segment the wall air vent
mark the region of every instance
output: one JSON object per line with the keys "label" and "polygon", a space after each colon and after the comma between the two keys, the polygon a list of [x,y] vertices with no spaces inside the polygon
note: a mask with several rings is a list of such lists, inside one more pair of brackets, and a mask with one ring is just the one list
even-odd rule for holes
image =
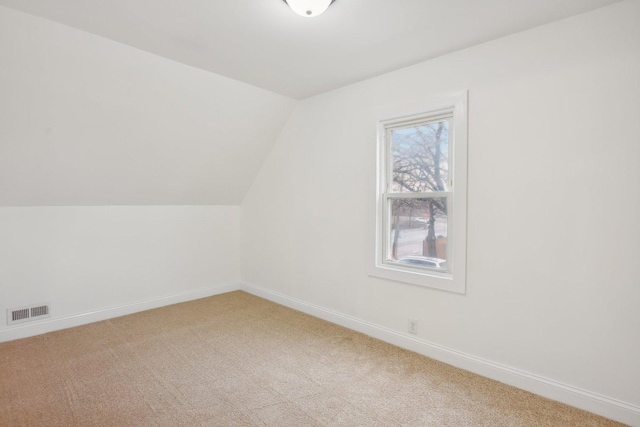
{"label": "wall air vent", "polygon": [[50,308],[48,303],[43,305],[38,305],[8,309],[7,310],[7,325],[11,325],[19,323],[34,321],[41,319],[50,317]]}

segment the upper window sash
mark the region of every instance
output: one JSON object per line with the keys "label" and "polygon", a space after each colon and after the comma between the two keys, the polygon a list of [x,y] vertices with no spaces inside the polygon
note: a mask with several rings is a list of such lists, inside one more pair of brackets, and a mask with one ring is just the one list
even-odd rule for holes
{"label": "upper window sash", "polygon": [[433,114],[430,113],[386,122],[384,124],[384,155],[382,160],[385,164],[383,181],[384,181],[384,194],[427,193],[432,193],[438,191],[424,188],[419,191],[406,188],[400,191],[394,191],[394,161],[395,157],[393,151],[393,133],[414,128],[428,127],[442,122],[446,122],[447,139],[446,141],[447,153],[446,151],[447,161],[446,182],[443,183],[445,188],[441,188],[440,191],[453,191],[453,173],[454,161],[453,150],[453,108],[449,108],[437,111]]}

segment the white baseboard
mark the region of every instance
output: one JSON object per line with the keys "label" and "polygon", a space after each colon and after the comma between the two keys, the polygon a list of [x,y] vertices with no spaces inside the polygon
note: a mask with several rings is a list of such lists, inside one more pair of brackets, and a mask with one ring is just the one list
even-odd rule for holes
{"label": "white baseboard", "polygon": [[384,327],[279,293],[247,282],[242,282],[239,289],[257,296],[314,316],[423,355],[466,370],[569,405],[633,426],[640,426],[640,407],[579,388],[468,354],[389,329]]}
{"label": "white baseboard", "polygon": [[95,322],[173,304],[189,301],[238,290],[242,290],[257,296],[348,328],[440,361],[519,388],[632,426],[640,426],[640,407],[566,384],[455,350],[412,336],[313,304],[246,282],[222,284],[174,294],[60,318],[51,318],[41,321],[7,328],[0,331],[0,342],[18,339]]}
{"label": "white baseboard", "polygon": [[53,317],[46,320],[25,324],[0,330],[0,342],[8,341],[37,335],[117,317],[164,306],[198,299],[242,289],[241,284],[236,282],[216,285],[145,300],[135,302],[84,313],[58,318]]}

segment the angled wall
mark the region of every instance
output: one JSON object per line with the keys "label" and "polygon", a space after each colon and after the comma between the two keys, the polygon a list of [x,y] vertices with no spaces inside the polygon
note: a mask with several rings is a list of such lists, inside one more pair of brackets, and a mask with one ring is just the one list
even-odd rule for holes
{"label": "angled wall", "polygon": [[[243,203],[242,277],[255,292],[398,342],[442,359],[623,421],[640,425],[639,277],[640,201],[638,197],[640,136],[640,2],[628,1],[471,48],[299,102]],[[460,90],[469,90],[467,293],[460,295],[367,276],[367,265],[374,254],[369,242],[374,231],[376,122],[379,112],[390,107],[408,105],[437,94]],[[406,335],[408,318],[418,319],[418,342]]]}
{"label": "angled wall", "polygon": [[[240,277],[239,246],[239,206],[103,206],[83,207],[0,207],[0,308],[3,319],[0,323],[0,341],[14,339],[210,295],[234,289]],[[52,317],[46,320],[7,326],[4,320],[5,309],[49,303]]]}
{"label": "angled wall", "polygon": [[[0,317],[0,340],[11,339],[227,290],[239,280],[239,205],[295,102],[276,94],[190,67],[81,31],[0,6]],[[4,320],[6,309],[42,303],[51,303],[51,318],[42,323],[8,326]]]}
{"label": "angled wall", "polygon": [[293,100],[258,88],[179,63],[91,34],[0,6],[0,201],[0,206],[83,205],[239,205],[294,105]]}

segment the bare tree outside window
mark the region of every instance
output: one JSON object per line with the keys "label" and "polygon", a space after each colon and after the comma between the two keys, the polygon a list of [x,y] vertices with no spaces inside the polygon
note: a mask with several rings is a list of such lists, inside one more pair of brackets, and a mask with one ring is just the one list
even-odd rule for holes
{"label": "bare tree outside window", "polygon": [[393,179],[392,192],[434,192],[447,190],[448,172],[448,121],[440,121],[435,123],[416,126],[392,131],[391,152],[393,160]]}
{"label": "bare tree outside window", "polygon": [[[447,209],[447,199],[442,193],[448,191],[449,173],[449,120],[440,120],[436,122],[417,124],[390,130],[390,151],[392,180],[390,184],[390,193],[402,193],[405,197],[390,197],[390,260],[427,268],[446,269]],[[419,259],[423,257],[430,259]]]}

